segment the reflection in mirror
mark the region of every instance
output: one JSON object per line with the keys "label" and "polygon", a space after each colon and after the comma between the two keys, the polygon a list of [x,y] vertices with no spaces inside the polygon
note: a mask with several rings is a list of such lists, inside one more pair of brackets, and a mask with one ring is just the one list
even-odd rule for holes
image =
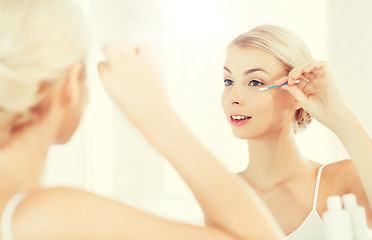
{"label": "reflection in mirror", "polygon": [[[80,0],[90,19],[92,39],[92,50],[89,62],[89,86],[92,98],[83,122],[74,138],[68,145],[68,150],[55,147],[50,153],[45,179],[45,184],[49,186],[62,185],[72,186],[103,194],[166,217],[197,224],[202,224],[204,220],[201,211],[189,190],[173,169],[145,140],[116,109],[101,88],[95,68],[96,62],[103,58],[101,48],[103,43],[123,37],[136,41],[145,41],[151,46],[157,59],[166,83],[172,104],[183,120],[191,130],[221,161],[231,172],[243,172],[249,161],[249,154],[246,141],[234,137],[226,120],[221,104],[221,98],[224,88],[222,68],[224,64],[227,45],[239,35],[261,24],[274,24],[287,28],[301,37],[311,50],[315,60],[327,60],[346,102],[370,134],[372,134],[371,113],[365,103],[371,102],[368,60],[372,50],[368,45],[372,39],[371,27],[372,19],[367,11],[371,6],[371,2],[353,2],[355,13],[348,12],[350,1],[318,0],[309,2],[305,1],[232,1],[222,0],[218,1],[148,0],[128,1]],[[305,131],[296,134],[298,147],[303,156],[321,164],[325,164],[350,157],[336,136],[318,121],[314,120]]]}

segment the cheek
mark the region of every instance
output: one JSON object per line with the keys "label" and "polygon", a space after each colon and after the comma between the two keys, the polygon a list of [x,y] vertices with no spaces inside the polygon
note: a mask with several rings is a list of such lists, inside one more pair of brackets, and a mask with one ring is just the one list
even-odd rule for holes
{"label": "cheek", "polygon": [[273,112],[274,114],[278,120],[284,122],[288,120],[290,121],[291,120],[294,113],[294,109],[292,109],[293,101],[294,100],[292,96],[287,92],[283,91],[278,91],[272,94],[272,96],[274,100],[273,103]]}
{"label": "cheek", "polygon": [[258,93],[249,100],[251,101],[247,101],[248,108],[253,116],[254,117],[260,117],[262,122],[267,122],[269,121],[273,118],[275,106],[275,102],[273,96],[270,94]]}
{"label": "cheek", "polygon": [[294,112],[291,108],[292,98],[287,92],[281,91],[273,91],[265,93],[260,92],[249,101],[246,102],[250,105],[246,107],[252,112],[250,112],[258,121],[260,127],[267,128],[273,128],[269,126],[281,127],[285,125],[292,121]]}

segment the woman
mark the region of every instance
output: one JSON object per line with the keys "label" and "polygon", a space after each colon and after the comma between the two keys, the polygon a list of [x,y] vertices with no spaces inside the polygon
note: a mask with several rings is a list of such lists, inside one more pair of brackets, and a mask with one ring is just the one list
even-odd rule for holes
{"label": "woman", "polygon": [[121,203],[84,191],[66,188],[53,188],[45,189],[40,186],[40,177],[49,147],[53,144],[62,144],[68,142],[79,123],[87,102],[84,61],[87,52],[85,26],[81,11],[67,0],[0,0],[0,119],[0,192],[1,240],[86,239],[214,239],[278,239],[280,231],[252,192],[234,176],[229,174],[216,160],[189,132],[172,109],[147,49],[142,47],[131,47],[123,43],[116,47],[108,44],[105,48],[106,62],[100,63],[99,70],[104,86],[126,115],[143,134],[174,166],[190,186],[209,220],[205,227],[201,227],[168,221],[139,211]]}
{"label": "woman", "polygon": [[[372,175],[372,141],[343,100],[327,63],[313,60],[304,43],[286,29],[270,25],[263,25],[239,36],[228,46],[224,70],[225,87],[222,98],[223,108],[235,136],[247,140],[249,151],[249,163],[246,169],[239,174],[253,188],[269,209],[278,222],[289,239],[323,239],[321,215],[326,211],[327,196],[354,193],[357,197],[358,203],[366,209],[369,226],[372,226]],[[295,132],[305,128],[311,121],[313,117],[336,134],[353,160],[344,160],[323,166],[302,156],[295,142]],[[263,91],[258,89],[288,83],[288,85]]]}

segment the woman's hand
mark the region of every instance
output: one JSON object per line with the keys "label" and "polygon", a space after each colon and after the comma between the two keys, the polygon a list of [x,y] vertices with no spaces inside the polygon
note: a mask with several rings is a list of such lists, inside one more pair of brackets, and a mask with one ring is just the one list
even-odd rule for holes
{"label": "woman's hand", "polygon": [[119,106],[131,121],[136,124],[142,119],[145,121],[162,113],[162,111],[171,109],[168,99],[166,91],[159,73],[156,67],[148,48],[143,46],[131,46],[122,40],[118,45],[108,44],[104,47],[104,51],[107,61],[99,63],[98,68],[103,85],[108,93]]}
{"label": "woman's hand", "polygon": [[[338,120],[348,113],[348,109],[343,99],[333,76],[327,63],[318,61],[313,61],[294,68],[287,77],[282,78],[276,81],[274,85],[279,85],[288,81],[288,85],[282,86],[281,88],[287,91],[295,97],[295,98],[307,112],[317,120],[332,130],[336,127]],[[301,80],[297,85],[295,82],[296,80]]]}

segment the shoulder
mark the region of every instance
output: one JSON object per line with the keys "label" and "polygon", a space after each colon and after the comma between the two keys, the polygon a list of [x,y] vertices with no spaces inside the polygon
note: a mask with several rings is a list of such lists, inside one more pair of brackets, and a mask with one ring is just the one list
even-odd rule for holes
{"label": "shoulder", "polygon": [[[83,226],[82,222],[85,222],[92,208],[91,207],[97,199],[102,198],[100,196],[77,189],[57,187],[59,188],[53,188],[38,190],[28,193],[22,202],[18,206],[15,211],[13,217],[13,228],[15,239],[67,239],[79,233],[79,229],[74,229],[74,226]],[[57,234],[60,238],[56,238]]]}
{"label": "shoulder", "polygon": [[327,207],[326,205],[328,197],[334,195],[342,196],[344,194],[350,192],[350,187],[354,179],[354,170],[355,168],[352,161],[348,159],[330,163],[325,165],[322,171],[321,176],[319,189],[318,211],[321,215],[325,211]]}
{"label": "shoulder", "polygon": [[357,174],[355,166],[352,160],[350,159],[345,159],[339,161],[333,162],[325,165],[323,170],[323,174],[321,175],[327,176],[333,178],[344,178],[347,176],[353,176]]}
{"label": "shoulder", "polygon": [[366,199],[365,192],[360,178],[356,168],[352,160],[347,159],[340,161],[336,162],[326,165],[323,170],[325,174],[322,174],[322,178],[321,183],[323,190],[327,192],[327,195],[338,195],[340,196],[349,193],[354,193],[358,199]]}
{"label": "shoulder", "polygon": [[109,201],[113,201],[101,196],[81,190],[72,188],[60,187],[50,188],[37,190],[27,193],[25,198],[19,205],[16,212],[22,212],[26,217],[27,214],[38,215],[39,218],[43,215],[49,217],[53,214],[69,214],[78,208],[89,205],[89,203],[106,200]]}
{"label": "shoulder", "polygon": [[350,186],[354,185],[356,181],[359,181],[359,178],[356,169],[352,160],[350,159],[347,159],[339,161],[330,163],[325,166],[323,170],[322,177],[323,181],[329,183],[326,185],[330,185],[334,187],[332,188],[336,188],[343,193],[348,192]]}
{"label": "shoulder", "polygon": [[372,226],[372,211],[369,205],[369,203],[360,178],[355,166],[351,159],[344,160],[332,163],[324,167],[324,182],[322,183],[323,189],[321,187],[324,204],[327,197],[331,195],[338,195],[340,196],[345,194],[352,193],[357,197],[358,204],[364,207],[366,211],[366,214],[369,225]]}
{"label": "shoulder", "polygon": [[328,169],[327,170],[327,172],[333,172],[335,173],[340,171],[344,171],[349,167],[353,166],[353,163],[351,159],[345,159],[338,161],[329,163],[324,166],[324,170]]}
{"label": "shoulder", "polygon": [[57,187],[51,188],[37,190],[27,193],[25,198],[18,207],[24,211],[33,211],[37,210],[41,211],[48,208],[59,206],[56,210],[62,210],[67,207],[71,207],[72,204],[77,204],[81,201],[85,201],[94,198],[98,197],[97,195],[81,190],[77,189],[61,187]]}
{"label": "shoulder", "polygon": [[[33,191],[28,194],[27,197],[28,200],[46,200],[44,199],[52,200],[54,199],[60,201],[61,197],[83,197],[89,197],[98,196],[96,195],[83,190],[73,188],[63,187],[53,187],[51,188],[46,188]],[[67,199],[62,199],[65,200]]]}

